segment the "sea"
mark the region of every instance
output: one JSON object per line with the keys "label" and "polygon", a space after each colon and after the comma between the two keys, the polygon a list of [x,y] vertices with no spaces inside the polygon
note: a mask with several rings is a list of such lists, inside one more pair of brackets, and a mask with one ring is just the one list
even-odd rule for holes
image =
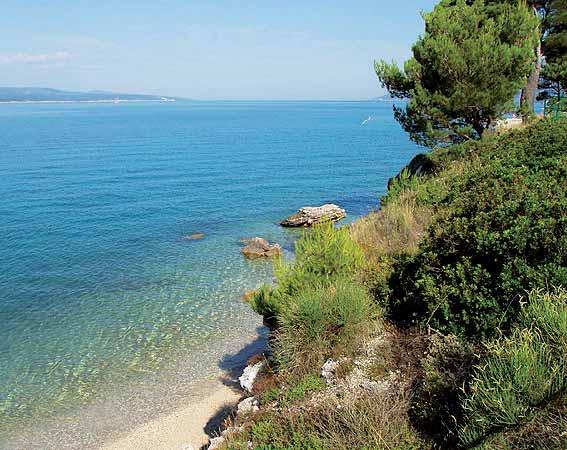
{"label": "sea", "polygon": [[[246,260],[241,254],[242,238],[258,236],[280,243],[289,259],[301,231],[280,228],[278,222],[301,207],[335,203],[348,210],[347,223],[379,207],[379,197],[385,193],[388,181],[421,149],[411,142],[393,117],[392,103],[376,101],[346,102],[206,102],[178,101],[174,103],[66,104],[0,104],[0,450],[94,448],[114,434],[188,402],[199,393],[203,380],[224,376],[230,384],[245,360],[266,345],[266,332],[261,320],[242,299],[243,293],[273,279],[271,262]],[[203,239],[191,239],[193,233],[204,233]]]}

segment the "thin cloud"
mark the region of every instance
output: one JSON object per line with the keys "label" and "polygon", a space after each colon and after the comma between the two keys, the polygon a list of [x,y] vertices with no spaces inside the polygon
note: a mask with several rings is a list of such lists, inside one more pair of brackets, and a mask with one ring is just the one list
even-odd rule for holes
{"label": "thin cloud", "polygon": [[74,56],[70,53],[65,51],[59,51],[51,53],[40,53],[36,54],[28,53],[18,53],[0,56],[0,62],[5,64],[16,63],[30,64],[60,62],[66,61],[72,58]]}

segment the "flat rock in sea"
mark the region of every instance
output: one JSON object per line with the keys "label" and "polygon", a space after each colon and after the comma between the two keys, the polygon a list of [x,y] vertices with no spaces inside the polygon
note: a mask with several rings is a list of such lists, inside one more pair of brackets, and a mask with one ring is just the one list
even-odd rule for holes
{"label": "flat rock in sea", "polygon": [[189,235],[184,236],[183,239],[186,240],[190,241],[201,240],[205,238],[205,234],[201,232],[197,232]]}
{"label": "flat rock in sea", "polygon": [[346,211],[335,204],[327,204],[317,207],[303,207],[296,213],[283,220],[280,224],[285,227],[310,227],[326,220],[330,220],[334,222],[338,221],[346,217]]}
{"label": "flat rock in sea", "polygon": [[241,240],[247,245],[242,249],[242,253],[248,258],[253,259],[280,256],[282,253],[282,248],[278,243],[272,244],[265,239],[259,237],[255,237],[250,239],[245,239]]}

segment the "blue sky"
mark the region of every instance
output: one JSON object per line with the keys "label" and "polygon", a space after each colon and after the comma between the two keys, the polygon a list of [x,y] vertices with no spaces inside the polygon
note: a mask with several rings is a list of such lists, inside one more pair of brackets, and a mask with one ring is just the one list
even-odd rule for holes
{"label": "blue sky", "polygon": [[96,89],[177,96],[199,99],[365,99],[382,94],[372,69],[373,59],[404,60],[409,54],[411,44],[424,29],[420,11],[433,9],[436,0],[369,1],[365,0],[262,1],[126,0],[117,1],[97,0],[2,0],[0,23],[0,86],[34,86],[78,90]]}

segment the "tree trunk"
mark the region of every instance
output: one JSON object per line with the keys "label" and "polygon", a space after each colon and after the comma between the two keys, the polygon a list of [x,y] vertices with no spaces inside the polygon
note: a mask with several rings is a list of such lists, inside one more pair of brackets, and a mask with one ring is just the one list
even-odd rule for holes
{"label": "tree trunk", "polygon": [[[535,112],[535,103],[539,82],[542,66],[542,55],[541,40],[539,40],[535,52],[536,62],[535,67],[529,77],[526,85],[522,90],[520,100],[520,104],[522,112],[522,118],[525,123]],[[533,7],[535,13],[537,16],[537,8]]]}
{"label": "tree trunk", "polygon": [[482,137],[485,130],[485,126],[479,121],[475,121],[472,125],[474,130],[476,131],[480,139]]}
{"label": "tree trunk", "polygon": [[542,67],[541,44],[539,44],[537,50],[537,56],[536,65],[529,77],[526,85],[522,91],[520,103],[524,112],[523,118],[525,122],[535,110],[535,103],[539,81]]}

